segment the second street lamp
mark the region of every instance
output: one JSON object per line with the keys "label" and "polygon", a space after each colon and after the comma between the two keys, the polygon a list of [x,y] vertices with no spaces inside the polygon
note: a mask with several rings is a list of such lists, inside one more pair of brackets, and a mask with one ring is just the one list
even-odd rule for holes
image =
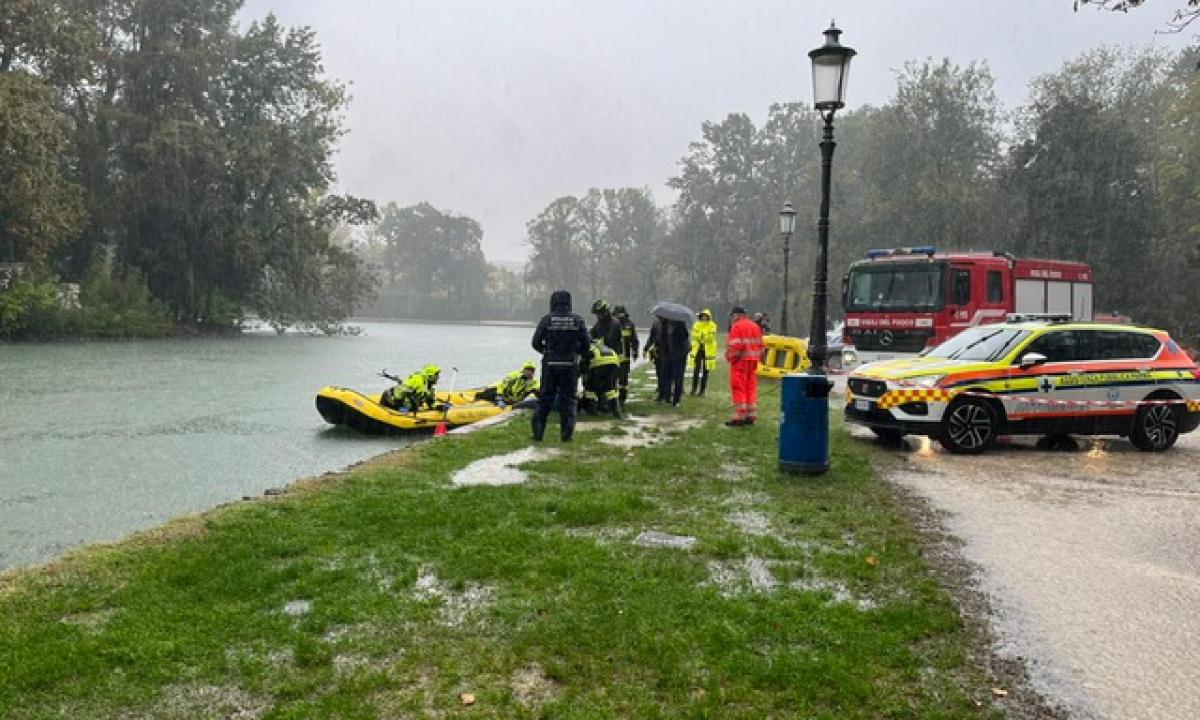
{"label": "second street lamp", "polygon": [[780,224],[780,231],[784,238],[783,253],[783,302],[781,316],[781,333],[784,337],[789,335],[788,319],[789,297],[789,261],[790,239],[794,231],[797,212],[794,209],[792,203],[788,200],[779,214]]}
{"label": "second street lamp", "polygon": [[814,297],[809,341],[810,373],[824,375],[825,371],[827,339],[826,333],[828,240],[832,158],[835,146],[833,138],[833,118],[836,111],[844,106],[845,93],[850,62],[857,52],[839,43],[840,30],[832,23],[824,33],[826,40],[825,44],[809,53],[813,72],[814,107],[824,119],[824,133],[820,145],[822,157],[821,200],[818,227],[818,245],[814,283]]}

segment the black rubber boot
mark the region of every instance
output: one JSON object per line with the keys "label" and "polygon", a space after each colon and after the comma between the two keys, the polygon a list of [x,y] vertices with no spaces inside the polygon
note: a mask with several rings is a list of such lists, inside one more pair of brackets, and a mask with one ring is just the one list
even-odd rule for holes
{"label": "black rubber boot", "polygon": [[535,411],[531,421],[532,429],[532,439],[539,442],[543,440],[546,422],[546,418],[542,416],[539,411]]}
{"label": "black rubber boot", "polygon": [[699,396],[704,396],[708,380],[708,374],[706,371],[701,377],[700,385]]}

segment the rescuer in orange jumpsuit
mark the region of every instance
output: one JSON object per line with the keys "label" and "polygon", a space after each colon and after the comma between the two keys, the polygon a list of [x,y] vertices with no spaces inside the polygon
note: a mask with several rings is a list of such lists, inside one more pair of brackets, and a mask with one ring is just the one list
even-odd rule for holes
{"label": "rescuer in orange jumpsuit", "polygon": [[731,427],[751,426],[755,423],[757,412],[757,379],[756,370],[764,349],[762,331],[755,322],[747,318],[745,308],[736,305],[731,311],[732,326],[728,335],[725,357],[730,366],[730,378],[734,417],[724,424]]}

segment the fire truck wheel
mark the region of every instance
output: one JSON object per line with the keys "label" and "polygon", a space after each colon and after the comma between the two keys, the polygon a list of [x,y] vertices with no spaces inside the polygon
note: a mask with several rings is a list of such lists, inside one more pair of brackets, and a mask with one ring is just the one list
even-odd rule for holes
{"label": "fire truck wheel", "polygon": [[871,427],[872,432],[882,441],[889,444],[897,444],[901,441],[905,434],[903,431],[891,428],[883,428]]}
{"label": "fire truck wheel", "polygon": [[942,420],[941,432],[938,438],[941,445],[951,452],[961,454],[980,454],[995,444],[999,422],[995,410],[985,401],[969,398],[961,398],[948,407]]}
{"label": "fire truck wheel", "polygon": [[1148,452],[1158,452],[1167,450],[1173,446],[1178,438],[1180,420],[1178,407],[1174,405],[1142,405],[1135,416],[1134,427],[1130,437],[1132,444],[1140,450]]}

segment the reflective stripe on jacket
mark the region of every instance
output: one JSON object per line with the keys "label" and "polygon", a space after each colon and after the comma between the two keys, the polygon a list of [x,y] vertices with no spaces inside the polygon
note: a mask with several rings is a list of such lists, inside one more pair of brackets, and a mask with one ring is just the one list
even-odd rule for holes
{"label": "reflective stripe on jacket", "polygon": [[732,326],[728,336],[725,357],[727,361],[732,364],[752,360],[757,364],[762,355],[764,348],[761,329],[753,321],[743,317]]}
{"label": "reflective stripe on jacket", "polygon": [[[697,321],[692,328],[690,359],[693,367],[696,363],[696,359],[699,349],[703,348],[706,367],[711,371],[715,366],[718,351],[717,332],[717,323],[711,321]],[[711,313],[706,312],[711,318]]]}

